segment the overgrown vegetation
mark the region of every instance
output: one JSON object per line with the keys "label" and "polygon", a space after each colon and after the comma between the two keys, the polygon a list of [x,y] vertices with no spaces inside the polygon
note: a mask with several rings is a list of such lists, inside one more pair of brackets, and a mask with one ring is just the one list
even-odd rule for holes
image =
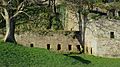
{"label": "overgrown vegetation", "polygon": [[48,66],[55,67],[119,67],[120,65],[120,59],[111,59],[98,57],[86,55],[81,54],[83,55],[68,54],[64,54],[64,55],[56,53],[51,52],[45,49],[33,48],[25,47],[18,45],[14,45],[11,43],[5,43],[0,41],[0,67],[50,67]]}
{"label": "overgrown vegetation", "polygon": [[[63,16],[62,12],[58,12],[56,15],[52,13],[52,10],[47,6],[38,6],[34,5],[33,7],[33,5],[25,8],[28,8],[24,11],[26,12],[32,17],[28,18],[23,15],[18,16],[16,22],[17,20],[16,26],[17,24],[16,29],[16,31],[22,31],[33,30],[34,32],[35,28],[37,30],[49,30],[47,29],[56,30],[63,30],[64,29],[63,25],[65,24],[61,21],[63,20]],[[58,8],[62,9],[60,5],[59,7],[56,8],[60,9]]]}
{"label": "overgrown vegetation", "polygon": [[[41,6],[32,4],[28,6],[27,5],[24,9],[24,13],[25,11],[29,16],[29,17],[23,14],[18,14],[20,15],[15,18],[16,26],[16,32],[32,31],[37,30],[62,30],[64,29],[65,15],[65,5],[63,4],[57,5],[56,8],[58,9],[56,14],[53,13],[51,7],[48,7],[48,5],[41,5],[43,4],[39,5]],[[1,28],[0,32],[4,32],[5,34],[5,22],[1,15],[0,16],[0,21],[1,19],[0,24],[0,30]]]}
{"label": "overgrown vegetation", "polygon": [[[49,30],[47,29],[56,30],[64,30],[65,24],[65,20],[67,19],[66,10],[67,6],[66,2],[68,2],[78,5],[76,6],[80,6],[77,4],[81,4],[79,2],[79,0],[68,0],[64,1],[60,4],[59,5],[55,5],[57,10],[55,11],[57,11],[56,16],[53,12],[53,10],[50,6],[49,8],[47,3],[46,5],[41,3],[39,7],[39,5],[36,5],[39,3],[29,5],[29,6],[27,5],[23,11],[27,13],[29,16],[30,14],[30,18],[29,19],[26,15],[22,14],[18,16],[17,15],[16,22],[16,32],[26,31],[31,30]],[[107,3],[108,1],[106,0],[101,1],[103,0],[86,0],[83,2],[83,6],[85,4],[89,6],[91,9],[93,6],[93,5],[104,9],[108,10],[108,11],[114,8],[115,9],[119,9],[118,6],[119,8],[118,0],[117,2],[113,2],[112,0],[110,2],[112,3]],[[5,21],[3,19],[1,15],[0,16],[0,20],[1,18],[0,24],[0,28],[4,28],[4,30],[1,31],[5,31]],[[92,17],[92,19],[96,19],[100,18],[100,15],[96,14],[95,13]],[[116,16],[112,18],[119,20],[120,18],[118,16]],[[105,6],[103,5],[107,4],[109,5]],[[114,5],[114,4],[118,4],[118,5]],[[116,11],[112,12],[115,13],[115,12]],[[37,2],[36,0],[35,2]],[[105,7],[102,7],[103,6]]]}

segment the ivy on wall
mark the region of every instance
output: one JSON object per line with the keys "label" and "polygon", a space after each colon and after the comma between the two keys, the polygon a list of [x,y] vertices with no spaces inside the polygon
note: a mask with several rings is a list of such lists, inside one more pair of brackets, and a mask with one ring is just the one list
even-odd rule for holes
{"label": "ivy on wall", "polygon": [[45,6],[41,6],[37,7],[32,5],[33,6],[25,7],[28,9],[24,10],[32,17],[28,18],[27,16],[23,15],[18,16],[16,22],[16,31],[22,31],[33,30],[37,30],[35,29],[40,30],[49,30],[47,29],[56,30],[63,30],[64,29],[65,19],[65,10],[66,12],[65,5],[63,4],[61,4],[57,6],[57,13],[55,14],[53,14],[51,9],[49,7]]}
{"label": "ivy on wall", "polygon": [[60,14],[60,20],[63,27],[64,29],[65,27],[65,21],[67,17],[66,16],[66,4],[64,3],[62,3],[56,7],[59,8],[57,10]]}

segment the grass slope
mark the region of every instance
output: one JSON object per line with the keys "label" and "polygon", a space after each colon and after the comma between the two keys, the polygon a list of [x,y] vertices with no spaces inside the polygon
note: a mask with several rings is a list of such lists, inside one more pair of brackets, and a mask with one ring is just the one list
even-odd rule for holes
{"label": "grass slope", "polygon": [[6,43],[0,42],[0,67],[119,67],[120,65],[120,59],[113,59],[103,58],[97,57],[86,55],[64,55],[56,53],[51,52],[45,49],[34,48],[30,48],[17,45],[13,45],[12,43]]}

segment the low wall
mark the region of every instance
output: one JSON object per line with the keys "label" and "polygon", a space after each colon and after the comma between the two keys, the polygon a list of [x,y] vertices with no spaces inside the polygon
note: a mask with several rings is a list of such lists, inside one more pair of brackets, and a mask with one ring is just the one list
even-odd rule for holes
{"label": "low wall", "polygon": [[56,33],[55,33],[51,35],[46,35],[42,36],[44,35],[39,35],[39,33],[27,32],[25,32],[18,35],[17,33],[15,36],[17,43],[22,44],[25,46],[31,47],[29,46],[34,47],[36,47],[49,49],[57,51],[55,50],[58,50],[64,52],[80,52],[81,48],[81,46],[78,39],[75,37],[76,38],[71,37],[71,34],[67,35]]}

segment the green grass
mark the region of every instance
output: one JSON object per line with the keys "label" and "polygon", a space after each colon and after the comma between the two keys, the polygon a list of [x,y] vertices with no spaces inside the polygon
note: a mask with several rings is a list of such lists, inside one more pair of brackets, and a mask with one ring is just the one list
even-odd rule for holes
{"label": "green grass", "polygon": [[87,55],[82,54],[78,55],[65,55],[53,52],[51,52],[45,49],[36,48],[32,48],[24,47],[19,45],[15,45],[11,43],[6,43],[0,42],[0,67],[119,67],[120,65],[120,59],[111,59],[98,57]]}

